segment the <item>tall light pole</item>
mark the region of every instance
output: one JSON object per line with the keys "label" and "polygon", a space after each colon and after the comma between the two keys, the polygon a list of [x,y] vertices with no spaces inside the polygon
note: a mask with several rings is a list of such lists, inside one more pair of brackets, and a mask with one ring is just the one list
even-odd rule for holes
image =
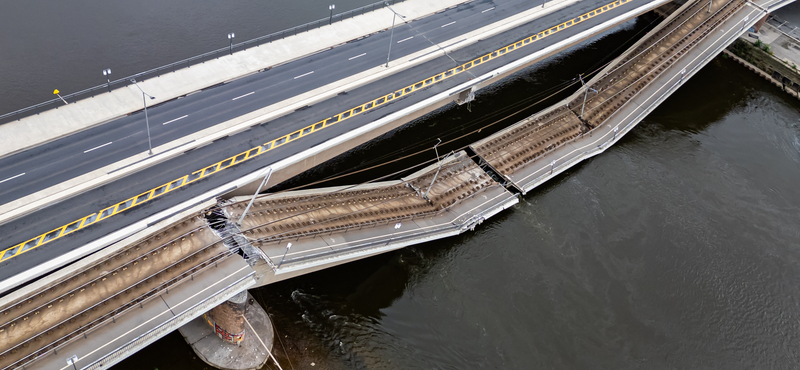
{"label": "tall light pole", "polygon": [[149,127],[149,122],[147,110],[147,106],[145,96],[149,97],[151,100],[156,98],[146,93],[138,86],[138,85],[135,79],[131,79],[130,82],[132,82],[142,93],[143,100],[144,110],[146,121],[146,125],[148,138],[149,150],[149,155],[152,155],[152,145]]}
{"label": "tall light pole", "polygon": [[229,41],[230,55],[232,55],[232,44],[233,40],[235,37],[235,33],[229,33],[228,36]]}
{"label": "tall light pole", "polygon": [[111,92],[110,85],[110,81],[111,69],[104,69],[103,71],[103,75],[106,76],[107,80],[108,93],[109,92]]}
{"label": "tall light pole", "polygon": [[393,30],[395,23],[396,17],[399,16],[403,19],[405,19],[405,16],[401,15],[393,10],[389,5],[388,3],[384,1],[384,3],[388,9],[390,9],[393,13],[393,19],[390,36],[389,50],[387,55],[387,59],[386,66],[388,69],[390,58],[390,56],[393,39]]}
{"label": "tall light pole", "polygon": [[333,24],[332,23],[332,15],[333,11],[335,8],[335,4],[330,4],[332,5],[329,5],[330,14],[329,25]]}

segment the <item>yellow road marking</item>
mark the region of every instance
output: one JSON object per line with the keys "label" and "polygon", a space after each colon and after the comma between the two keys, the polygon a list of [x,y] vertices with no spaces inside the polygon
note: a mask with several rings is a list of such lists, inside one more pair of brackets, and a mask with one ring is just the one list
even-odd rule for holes
{"label": "yellow road marking", "polygon": [[461,73],[473,67],[525,46],[531,43],[566,29],[632,0],[617,0],[550,28],[505,46],[492,52],[403,88],[323,120],[221,161],[121,202],[29,240],[6,249],[0,252],[0,261],[4,261],[81,229],[163,195],[205,177],[260,155],[285,144],[293,141],[375,108],[388,102],[439,82]]}

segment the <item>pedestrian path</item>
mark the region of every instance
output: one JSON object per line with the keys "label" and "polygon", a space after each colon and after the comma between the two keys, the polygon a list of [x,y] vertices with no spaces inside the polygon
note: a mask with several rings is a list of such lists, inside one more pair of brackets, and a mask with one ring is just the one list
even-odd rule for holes
{"label": "pedestrian path", "polygon": [[[140,87],[156,98],[147,102],[150,106],[172,100],[215,85],[233,80],[322,51],[361,37],[388,29],[392,26],[393,14],[389,9],[383,8],[339,22],[255,47],[213,60],[138,82]],[[99,125],[142,109],[142,97],[138,88],[133,84],[63,106],[15,121],[0,125],[0,158],[98,125]],[[392,6],[395,10],[406,16],[406,22],[425,17],[465,2],[464,0],[408,0]]]}

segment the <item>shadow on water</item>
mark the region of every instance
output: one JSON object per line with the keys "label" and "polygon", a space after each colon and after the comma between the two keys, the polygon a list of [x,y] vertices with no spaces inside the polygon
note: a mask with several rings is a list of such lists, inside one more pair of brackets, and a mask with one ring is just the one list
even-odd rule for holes
{"label": "shadow on water", "polygon": [[[797,363],[798,328],[797,251],[798,178],[795,161],[799,147],[784,146],[798,135],[798,103],[728,59],[716,58],[606,153],[580,164],[521,199],[519,205],[488,220],[472,233],[403,249],[252,290],[252,294],[269,311],[278,332],[274,353],[285,368],[368,369],[447,368],[788,368]],[[371,165],[433,143],[432,138],[457,136],[483,124],[479,119],[574,76],[616,42],[603,43],[610,38],[626,39],[644,26],[641,19],[632,26],[526,71],[480,95],[470,114],[464,107],[450,107],[398,129],[280,187],[290,187]],[[119,365],[123,369],[147,369],[174,346],[182,346],[173,356],[189,359],[190,351],[174,333]],[[434,157],[432,151],[393,164],[330,182],[324,186],[365,181]],[[203,368],[193,360],[165,362],[177,369]],[[487,135],[485,131],[452,144],[445,152]],[[547,102],[519,114],[524,116],[543,108]],[[496,126],[507,126],[519,118],[513,117]]]}

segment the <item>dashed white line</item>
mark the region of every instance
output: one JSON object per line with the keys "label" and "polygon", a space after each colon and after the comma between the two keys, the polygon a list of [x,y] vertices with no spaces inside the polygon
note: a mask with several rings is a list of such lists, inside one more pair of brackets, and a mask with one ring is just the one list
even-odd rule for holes
{"label": "dashed white line", "polygon": [[297,79],[314,73],[314,71],[310,71],[312,72],[305,73],[305,74],[294,77],[294,79]]}
{"label": "dashed white line", "polygon": [[21,176],[25,175],[25,173],[21,173],[21,174],[11,177],[1,181],[0,182],[1,183],[17,178]]}
{"label": "dashed white line", "polygon": [[452,21],[454,22],[451,22],[440,27],[443,28],[456,23],[456,21]]}
{"label": "dashed white line", "polygon": [[[348,60],[352,60],[360,57],[366,55],[366,53],[362,53],[362,54],[349,58]],[[299,75],[298,77],[300,77]]]}
{"label": "dashed white line", "polygon": [[401,43],[405,41],[409,40],[413,38],[413,36],[406,38],[399,41],[396,43]]}
{"label": "dashed white line", "polygon": [[188,115],[184,115],[184,116],[168,121],[162,124],[162,125],[166,125],[173,122],[177,121],[184,118],[188,117]]}
{"label": "dashed white line", "polygon": [[92,148],[85,151],[83,152],[86,153],[90,152],[92,151],[106,146],[112,144],[112,142],[108,142],[108,143]]}
{"label": "dashed white line", "polygon": [[241,96],[234,98],[231,100],[236,100],[253,94],[256,92],[251,92],[246,94],[245,94]]}
{"label": "dashed white line", "polygon": [[484,13],[492,10],[496,8],[494,7],[487,9],[481,12],[482,13]]}

